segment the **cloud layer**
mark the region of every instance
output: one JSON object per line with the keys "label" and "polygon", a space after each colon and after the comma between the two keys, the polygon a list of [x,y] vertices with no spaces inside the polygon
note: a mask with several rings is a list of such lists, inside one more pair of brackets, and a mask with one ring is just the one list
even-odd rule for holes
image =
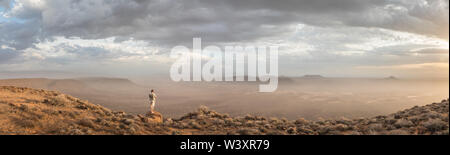
{"label": "cloud layer", "polygon": [[[190,1],[182,0],[0,0],[0,68],[6,69],[2,64],[9,66],[15,63],[25,66],[29,63],[34,65],[72,65],[78,62],[146,61],[167,62],[167,50],[176,45],[191,45],[193,37],[201,37],[205,44],[224,45],[234,44],[255,45],[277,44],[281,47],[280,53],[287,57],[283,69],[286,73],[302,74],[294,69],[310,66],[304,70],[321,70],[327,73],[327,63],[336,63],[345,68],[357,66],[403,63],[427,63],[448,62],[448,21],[449,17],[448,0],[283,0],[279,1],[267,0],[194,0]],[[316,68],[307,63],[315,63]]]}

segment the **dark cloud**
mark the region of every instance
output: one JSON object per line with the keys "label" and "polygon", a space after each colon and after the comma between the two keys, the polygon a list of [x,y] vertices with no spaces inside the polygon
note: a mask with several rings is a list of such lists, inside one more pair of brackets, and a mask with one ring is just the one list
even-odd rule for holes
{"label": "dark cloud", "polygon": [[200,37],[212,42],[222,42],[256,40],[263,37],[268,37],[288,33],[287,28],[290,24],[304,23],[319,26],[331,26],[342,25],[366,27],[378,27],[427,35],[437,36],[448,40],[448,1],[436,0],[429,1],[426,5],[420,2],[415,3],[408,1],[362,0],[283,0],[279,1],[267,0],[233,0],[229,1],[215,0],[196,0],[192,1],[176,0],[165,1],[157,0],[150,1],[134,0],[113,0],[99,1],[77,0],[47,0],[44,7],[28,7],[24,4],[24,9],[13,14],[19,18],[28,19],[38,19],[42,21],[32,25],[42,27],[42,34],[48,37],[54,36],[79,37],[89,39],[95,39],[115,36],[123,38],[134,38],[147,41],[172,45],[190,41],[194,37]]}
{"label": "dark cloud", "polygon": [[0,8],[7,9],[9,9],[11,1],[12,0],[0,0]]}
{"label": "dark cloud", "polygon": [[38,41],[42,39],[41,28],[38,26],[40,22],[35,20],[28,20],[30,21],[16,22],[12,22],[0,23],[0,41],[1,45],[7,45],[7,46],[15,48],[17,50],[22,50],[31,47],[33,47],[35,43],[40,42]]}
{"label": "dark cloud", "polygon": [[0,46],[0,64],[5,64],[17,61],[17,60],[22,53],[21,52],[17,52],[11,49],[2,49]]}
{"label": "dark cloud", "polygon": [[442,49],[432,48],[429,48],[420,50],[416,51],[413,51],[413,53],[423,54],[428,55],[432,55],[436,54],[441,55],[446,55],[444,54],[448,55],[449,54],[449,50],[447,49]]}
{"label": "dark cloud", "polygon": [[[193,37],[201,37],[204,44],[216,44],[256,42],[266,39],[281,40],[286,41],[290,44],[301,43],[311,45],[314,49],[308,54],[316,59],[312,61],[323,60],[324,63],[335,61],[362,63],[383,63],[382,55],[409,56],[405,61],[414,61],[410,50],[423,48],[430,49],[437,47],[433,45],[410,43],[387,45],[365,49],[350,48],[346,45],[357,45],[371,42],[375,39],[384,40],[393,38],[392,42],[397,42],[398,36],[389,34],[397,31],[406,32],[444,39],[448,40],[449,0],[192,0],[188,1],[184,0],[47,0],[43,3],[20,0],[15,1],[17,8],[9,8],[10,0],[0,0],[0,6],[7,9],[1,13],[9,18],[0,22],[0,44],[9,47],[8,52],[3,49],[0,60],[5,62],[19,56],[26,48],[33,48],[37,52],[44,49],[37,49],[36,44],[53,40],[59,35],[67,38],[96,39],[102,39],[115,37],[115,42],[127,41],[131,39],[144,41],[162,48],[166,47],[170,48],[175,45],[191,45]],[[140,56],[129,52],[113,51],[98,46],[92,47],[69,45],[59,45],[55,48],[64,51],[66,55],[45,58],[45,61],[61,64],[76,62],[81,60],[92,61],[100,61],[130,56]],[[351,55],[340,55],[335,52],[345,52],[349,50],[368,52],[365,56]],[[297,25],[306,25],[306,28],[296,32]],[[415,53],[436,53],[436,50],[430,51],[422,50]],[[382,28],[394,31],[387,31],[371,28]]]}

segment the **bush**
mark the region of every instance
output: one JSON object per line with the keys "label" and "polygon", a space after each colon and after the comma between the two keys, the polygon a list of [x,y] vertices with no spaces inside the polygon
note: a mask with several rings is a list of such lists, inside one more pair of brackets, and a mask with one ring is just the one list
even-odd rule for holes
{"label": "bush", "polygon": [[410,133],[404,130],[398,129],[396,130],[392,130],[387,133],[390,135],[409,135]]}
{"label": "bush", "polygon": [[446,122],[436,119],[431,119],[433,120],[429,120],[423,123],[423,126],[428,129],[428,130],[433,132],[445,129],[447,124]]}
{"label": "bush", "polygon": [[378,131],[378,132],[384,130],[383,125],[378,123],[377,123],[375,124],[371,124],[367,127],[371,130]]}
{"label": "bush", "polygon": [[290,134],[296,134],[297,129],[295,127],[291,127],[287,129],[287,132]]}
{"label": "bush", "polygon": [[344,131],[348,129],[348,126],[344,124],[338,124],[334,126],[335,129],[339,131]]}
{"label": "bush", "polygon": [[435,134],[442,135],[449,135],[449,130],[445,130],[437,133]]}
{"label": "bush", "polygon": [[14,123],[19,126],[25,128],[32,128],[36,126],[34,121],[27,119],[14,119]]}
{"label": "bush", "polygon": [[204,114],[209,112],[209,108],[203,105],[201,105],[198,109],[197,111],[200,113],[204,113]]}
{"label": "bush", "polygon": [[397,122],[393,125],[397,128],[410,127],[414,125],[411,121],[404,119],[399,119],[401,120],[397,120]]}
{"label": "bush", "polygon": [[196,129],[200,129],[203,127],[201,125],[194,121],[190,121],[192,122],[189,122],[189,124],[192,128]]}
{"label": "bush", "polygon": [[440,118],[441,115],[438,113],[434,111],[430,111],[430,112],[423,115],[427,118],[429,118],[433,119]]}
{"label": "bush", "polygon": [[70,103],[70,99],[69,101],[66,96],[61,94],[53,97],[51,97],[49,98],[44,100],[44,103],[49,105],[56,106],[63,106],[69,103]]}
{"label": "bush", "polygon": [[245,128],[246,129],[242,129],[238,130],[238,133],[241,135],[255,135],[259,133],[259,131],[255,129]]}
{"label": "bush", "polygon": [[309,123],[309,121],[308,121],[303,118],[300,118],[296,120],[295,121],[294,123],[298,125],[305,124]]}

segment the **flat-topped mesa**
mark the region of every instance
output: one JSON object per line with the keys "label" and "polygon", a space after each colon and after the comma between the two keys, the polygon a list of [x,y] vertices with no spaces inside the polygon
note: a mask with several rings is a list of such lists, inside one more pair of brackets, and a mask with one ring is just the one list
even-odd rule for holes
{"label": "flat-topped mesa", "polygon": [[325,78],[323,76],[319,75],[305,75],[301,78],[312,79],[320,79]]}

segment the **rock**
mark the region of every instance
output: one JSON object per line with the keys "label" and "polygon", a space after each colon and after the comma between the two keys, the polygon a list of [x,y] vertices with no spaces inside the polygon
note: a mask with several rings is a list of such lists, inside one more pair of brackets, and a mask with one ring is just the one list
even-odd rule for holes
{"label": "rock", "polygon": [[21,105],[20,105],[19,109],[23,111],[28,111],[29,109],[29,107],[27,105],[23,104]]}
{"label": "rock", "polygon": [[398,119],[394,125],[396,128],[401,128],[405,127],[406,128],[410,127],[414,125],[411,121],[404,119],[400,119],[399,121]]}
{"label": "rock", "polygon": [[154,112],[153,114],[149,113],[148,112],[145,116],[151,119],[147,120],[150,122],[158,123],[162,123],[163,121],[163,116],[158,112]]}
{"label": "rock", "polygon": [[273,127],[272,126],[271,124],[270,124],[265,124],[264,127],[268,129]]}
{"label": "rock", "polygon": [[132,134],[136,133],[136,129],[133,127],[132,127],[128,129],[128,132]]}
{"label": "rock", "polygon": [[176,130],[177,131],[172,131],[172,135],[180,135],[182,133],[180,131]]}
{"label": "rock", "polygon": [[306,124],[310,122],[308,121],[303,118],[300,118],[296,120],[295,121],[294,123],[298,125]]}
{"label": "rock", "polygon": [[88,109],[88,107],[82,104],[78,104],[80,105],[74,106],[79,109],[86,110]]}
{"label": "rock", "polygon": [[145,123],[149,123],[153,120],[152,119],[147,117],[143,117],[142,119],[141,117],[141,121]]}
{"label": "rock", "polygon": [[84,126],[92,128],[94,128],[94,123],[89,119],[81,119],[83,120],[79,120],[78,124]]}
{"label": "rock", "polygon": [[122,122],[127,125],[130,125],[134,123],[134,120],[132,119],[123,119]]}
{"label": "rock", "polygon": [[174,121],[170,118],[169,118],[165,120],[165,122],[170,123],[172,123]]}
{"label": "rock", "polygon": [[119,112],[113,112],[114,115],[118,116],[122,116],[126,114],[126,113],[122,111],[117,111]]}
{"label": "rock", "polygon": [[103,119],[102,118],[98,118],[94,121],[98,123],[99,123],[103,122]]}
{"label": "rock", "polygon": [[295,127],[291,127],[287,129],[287,133],[292,134],[296,134],[297,129]]}
{"label": "rock", "polygon": [[197,129],[202,129],[202,126],[197,123],[198,122],[192,121],[190,122],[189,123],[189,124],[192,128]]}
{"label": "rock", "polygon": [[118,117],[115,116],[110,119],[113,121],[119,121],[120,120],[119,117]]}
{"label": "rock", "polygon": [[119,129],[126,129],[128,127],[123,124],[120,124],[119,127]]}
{"label": "rock", "polygon": [[373,130],[378,132],[383,130],[383,125],[378,123],[374,124],[371,124],[367,127],[371,130]]}

